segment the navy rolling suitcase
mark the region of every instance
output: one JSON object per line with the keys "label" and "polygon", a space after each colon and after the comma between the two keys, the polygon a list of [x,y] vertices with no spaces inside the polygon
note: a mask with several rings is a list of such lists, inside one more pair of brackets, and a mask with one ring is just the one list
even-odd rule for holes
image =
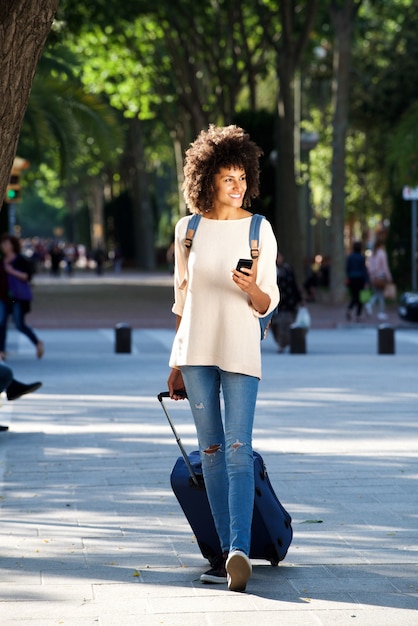
{"label": "navy rolling suitcase", "polygon": [[[157,395],[174,434],[182,454],[176,461],[171,474],[171,484],[175,495],[196,537],[202,555],[212,564],[213,559],[221,553],[221,548],[214,524],[207,497],[203,478],[199,451],[194,451],[188,455],[184,449],[163,400],[169,397],[169,392],[164,392]],[[293,534],[291,523],[291,517],[278,499],[272,487],[261,455],[254,451],[255,495],[251,535],[250,559],[265,559],[275,566],[286,556]]]}

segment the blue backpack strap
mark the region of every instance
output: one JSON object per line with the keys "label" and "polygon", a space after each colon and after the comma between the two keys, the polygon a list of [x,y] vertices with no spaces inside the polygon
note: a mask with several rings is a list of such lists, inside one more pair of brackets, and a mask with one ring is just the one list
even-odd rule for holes
{"label": "blue backpack strap", "polygon": [[195,234],[201,219],[201,214],[193,214],[190,219],[188,223],[188,227],[185,242],[185,246],[189,252],[192,245],[193,238]]}
{"label": "blue backpack strap", "polygon": [[[260,227],[264,216],[258,214],[254,214],[251,219],[249,240],[251,256],[255,263],[257,262],[259,255],[259,249]],[[273,314],[277,313],[277,307],[267,315],[263,317],[259,318],[261,336],[261,340],[266,338]]]}
{"label": "blue backpack strap", "polygon": [[199,214],[193,214],[190,218],[188,222],[185,243],[184,243],[186,250],[186,266],[184,274],[182,277],[179,277],[179,289],[185,289],[188,281],[187,270],[187,261],[190,251],[192,244],[193,238],[195,234],[199,224],[202,216]]}
{"label": "blue backpack strap", "polygon": [[253,260],[258,259],[259,253],[259,236],[261,223],[264,218],[265,217],[259,214],[254,214],[251,219],[249,239],[250,250],[251,252],[251,257]]}

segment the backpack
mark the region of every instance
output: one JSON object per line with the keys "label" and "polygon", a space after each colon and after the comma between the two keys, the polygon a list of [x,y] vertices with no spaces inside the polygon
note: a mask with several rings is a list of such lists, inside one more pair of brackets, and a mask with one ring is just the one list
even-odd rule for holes
{"label": "backpack", "polygon": [[[256,264],[259,256],[259,238],[260,226],[264,216],[257,214],[253,214],[251,220],[249,236],[249,244],[251,257]],[[193,239],[202,216],[199,214],[193,214],[189,221],[186,235],[185,246],[189,254]],[[261,340],[266,338],[273,315],[277,313],[277,307],[264,317],[259,318]]]}

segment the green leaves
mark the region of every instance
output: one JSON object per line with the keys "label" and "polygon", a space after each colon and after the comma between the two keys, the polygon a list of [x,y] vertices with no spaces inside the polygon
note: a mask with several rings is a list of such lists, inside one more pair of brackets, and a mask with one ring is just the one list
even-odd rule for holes
{"label": "green leaves", "polygon": [[405,184],[414,187],[418,185],[418,101],[408,109],[393,132],[389,145],[388,162],[393,169],[397,188],[401,189]]}

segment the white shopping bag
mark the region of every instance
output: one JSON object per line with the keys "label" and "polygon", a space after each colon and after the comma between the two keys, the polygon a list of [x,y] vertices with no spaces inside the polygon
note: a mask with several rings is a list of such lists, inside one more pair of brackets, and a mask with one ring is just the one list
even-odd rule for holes
{"label": "white shopping bag", "polygon": [[311,317],[309,312],[306,306],[301,306],[298,310],[295,321],[291,326],[293,328],[303,328],[307,330],[310,328],[311,322]]}

